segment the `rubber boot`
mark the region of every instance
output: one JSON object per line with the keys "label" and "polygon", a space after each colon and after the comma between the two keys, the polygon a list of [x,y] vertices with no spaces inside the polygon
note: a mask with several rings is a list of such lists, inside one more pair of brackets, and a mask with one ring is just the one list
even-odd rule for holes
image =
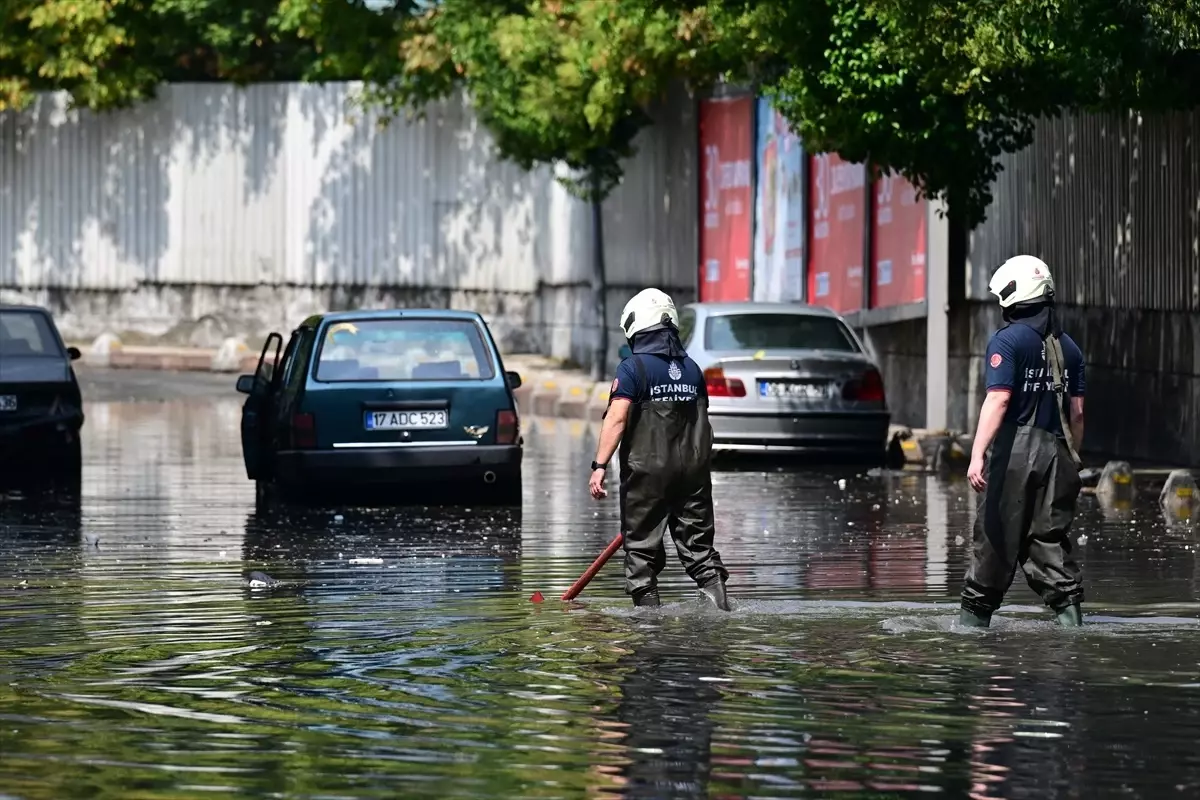
{"label": "rubber boot", "polygon": [[1071,604],[1055,612],[1056,622],[1063,627],[1078,627],[1082,625],[1082,618],[1080,606],[1077,604]]}
{"label": "rubber boot", "polygon": [[959,624],[965,627],[980,628],[986,628],[990,627],[990,615],[986,616],[980,616],[965,608],[960,608]]}
{"label": "rubber boot", "polygon": [[725,583],[718,578],[700,587],[699,592],[719,610],[727,612],[731,610],[727,597]]}
{"label": "rubber boot", "polygon": [[657,588],[652,588],[635,596],[634,595],[633,600],[635,607],[657,607],[662,606]]}

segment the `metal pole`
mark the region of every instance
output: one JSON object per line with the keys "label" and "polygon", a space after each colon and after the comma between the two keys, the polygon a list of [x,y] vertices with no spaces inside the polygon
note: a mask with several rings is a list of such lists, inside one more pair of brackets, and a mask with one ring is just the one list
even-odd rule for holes
{"label": "metal pole", "polygon": [[927,244],[926,273],[927,319],[926,428],[930,430],[945,430],[948,425],[949,310],[949,259],[950,229],[945,200],[930,199],[927,205]]}
{"label": "metal pole", "polygon": [[592,379],[599,382],[605,378],[607,370],[608,340],[607,294],[602,215],[602,199],[600,195],[600,174],[594,167],[589,177],[590,181],[593,229],[593,265],[592,288],[594,308],[598,326],[592,368]]}
{"label": "metal pole", "polygon": [[623,544],[623,534],[618,534],[594,562],[560,598],[565,601],[570,600],[578,596],[599,571]]}

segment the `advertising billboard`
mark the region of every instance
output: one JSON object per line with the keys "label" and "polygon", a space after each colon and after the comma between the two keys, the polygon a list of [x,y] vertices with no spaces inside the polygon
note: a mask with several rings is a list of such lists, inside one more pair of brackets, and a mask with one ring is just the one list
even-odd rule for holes
{"label": "advertising billboard", "polygon": [[834,153],[812,156],[810,168],[810,222],[811,238],[808,262],[808,303],[830,308],[842,314],[862,310],[866,170],[864,165],[845,162]]}
{"label": "advertising billboard", "polygon": [[873,268],[871,302],[872,309],[922,302],[926,296],[926,274],[928,202],[918,197],[916,188],[900,175],[884,175],[876,182],[873,214],[872,259]]}
{"label": "advertising billboard", "polygon": [[745,301],[750,299],[752,214],[751,206],[752,111],[754,99],[750,97],[705,99],[701,101],[699,118],[701,158],[701,222],[699,296],[700,301]]}
{"label": "advertising billboard", "polygon": [[758,98],[756,152],[757,174],[755,205],[754,261],[753,272],[753,300],[758,301],[802,301],[805,295],[804,278],[803,160],[804,152],[799,138],[792,131],[784,119],[765,98]]}

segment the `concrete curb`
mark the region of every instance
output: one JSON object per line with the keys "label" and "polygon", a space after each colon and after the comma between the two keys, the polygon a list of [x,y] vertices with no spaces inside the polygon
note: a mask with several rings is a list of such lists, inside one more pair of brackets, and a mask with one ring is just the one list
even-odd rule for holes
{"label": "concrete curb", "polygon": [[252,373],[257,366],[258,356],[241,340],[227,338],[218,349],[125,345],[113,334],[104,334],[89,345],[76,345],[82,353],[81,362],[90,367],[171,371],[207,371],[225,373]]}

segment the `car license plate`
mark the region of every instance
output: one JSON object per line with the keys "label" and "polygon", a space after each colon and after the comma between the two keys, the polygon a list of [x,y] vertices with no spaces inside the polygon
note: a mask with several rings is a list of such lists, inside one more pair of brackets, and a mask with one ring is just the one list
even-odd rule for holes
{"label": "car license plate", "polygon": [[789,381],[760,381],[759,386],[760,398],[770,398],[816,400],[828,399],[829,394],[828,383]]}
{"label": "car license plate", "polygon": [[369,411],[365,413],[365,429],[370,430],[402,430],[425,429],[441,429],[447,427],[447,410],[427,410],[425,411]]}
{"label": "car license plate", "polygon": [[0,411],[16,411],[18,406],[17,403],[17,396],[13,395],[0,395]]}

